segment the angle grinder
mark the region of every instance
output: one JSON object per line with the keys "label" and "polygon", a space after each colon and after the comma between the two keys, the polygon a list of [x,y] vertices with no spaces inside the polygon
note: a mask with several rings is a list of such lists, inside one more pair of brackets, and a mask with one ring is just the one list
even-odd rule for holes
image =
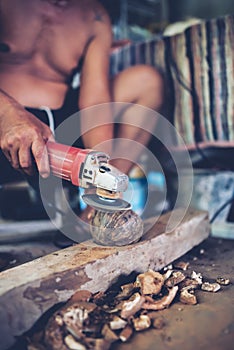
{"label": "angle grinder", "polygon": [[131,210],[131,204],[120,198],[120,194],[126,190],[128,186],[128,176],[117,169],[108,163],[109,157],[106,153],[89,149],[81,149],[54,142],[47,142],[47,148],[51,170],[54,175],[69,181],[74,185],[86,189],[93,188],[97,189],[95,194],[84,194],[82,198],[86,204],[96,209],[97,210],[111,212]]}

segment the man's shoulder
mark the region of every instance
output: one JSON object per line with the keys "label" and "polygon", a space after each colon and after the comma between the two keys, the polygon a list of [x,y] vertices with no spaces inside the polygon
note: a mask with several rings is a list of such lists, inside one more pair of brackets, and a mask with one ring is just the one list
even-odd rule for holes
{"label": "man's shoulder", "polygon": [[85,24],[89,25],[89,29],[92,31],[95,31],[97,27],[102,27],[106,29],[107,30],[111,30],[111,22],[110,17],[108,13],[104,7],[99,1],[95,0],[82,0],[74,2],[74,11],[77,15],[77,19],[81,21]]}

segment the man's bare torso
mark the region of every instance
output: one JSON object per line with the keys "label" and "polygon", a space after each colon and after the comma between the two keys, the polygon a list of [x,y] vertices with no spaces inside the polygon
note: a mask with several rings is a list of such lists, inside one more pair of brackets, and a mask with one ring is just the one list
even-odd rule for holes
{"label": "man's bare torso", "polygon": [[73,70],[77,67],[89,44],[93,39],[93,28],[101,10],[96,1],[86,0],[1,0],[0,5],[0,88],[13,97],[24,106],[39,107],[42,105],[46,105],[52,108],[58,108],[62,105],[68,86],[67,84]]}

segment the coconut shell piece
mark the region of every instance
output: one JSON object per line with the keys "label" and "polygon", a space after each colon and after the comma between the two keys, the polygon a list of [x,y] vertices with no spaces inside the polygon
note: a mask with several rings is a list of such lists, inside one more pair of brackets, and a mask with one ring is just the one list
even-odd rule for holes
{"label": "coconut shell piece", "polygon": [[183,273],[184,272],[178,271],[174,271],[170,277],[166,280],[165,285],[170,288],[180,283],[187,278],[186,277]]}
{"label": "coconut shell piece", "polygon": [[142,294],[145,295],[155,294],[155,295],[159,294],[161,290],[164,283],[164,277],[158,272],[152,271],[154,270],[150,270],[145,273],[141,274],[138,275],[135,283],[135,287],[139,287],[141,291]]}
{"label": "coconut shell piece", "polygon": [[114,212],[109,212],[99,211],[95,210],[90,219],[90,232],[92,236],[94,241],[99,244],[107,246],[124,246],[139,241],[143,234],[143,221],[136,213],[131,210]]}
{"label": "coconut shell piece", "polygon": [[64,339],[65,344],[67,345],[68,349],[73,350],[85,350],[87,349],[84,345],[77,341],[76,340],[72,335],[67,335]]}
{"label": "coconut shell piece", "polygon": [[179,261],[175,263],[174,262],[174,267],[178,269],[180,269],[184,271],[185,271],[187,270],[189,266],[189,262]]}
{"label": "coconut shell piece", "polygon": [[117,341],[119,339],[117,335],[113,332],[107,324],[106,323],[103,327],[102,332],[101,332],[104,338],[108,341],[112,343],[113,342]]}
{"label": "coconut shell piece", "polygon": [[119,339],[123,342],[125,342],[129,340],[133,333],[133,330],[130,325],[127,325],[122,331],[119,336]]}
{"label": "coconut shell piece", "polygon": [[116,297],[117,300],[123,300],[127,298],[131,297],[131,296],[134,292],[136,288],[135,289],[134,283],[131,283],[123,285],[121,287],[121,293],[120,291]]}
{"label": "coconut shell piece", "polygon": [[58,325],[54,323],[54,318],[51,318],[49,321],[47,326],[45,330],[44,341],[47,347],[54,350],[55,349],[66,350],[68,349],[66,345],[64,344],[63,339],[63,333],[60,327],[58,327]]}
{"label": "coconut shell piece", "polygon": [[76,291],[68,301],[69,304],[73,304],[73,303],[82,301],[87,302],[89,301],[92,296],[92,293],[90,291],[86,290],[79,290],[77,291]]}
{"label": "coconut shell piece", "polygon": [[127,322],[121,318],[117,316],[114,316],[113,320],[111,321],[110,322],[110,326],[111,330],[116,330],[123,329],[127,324]]}
{"label": "coconut shell piece", "polygon": [[230,284],[230,279],[222,277],[217,277],[216,282],[220,284],[221,285],[225,285],[225,286]]}
{"label": "coconut shell piece", "polygon": [[203,281],[203,277],[202,277],[201,273],[196,273],[194,270],[191,275],[191,279],[195,280],[197,283],[201,285]]}
{"label": "coconut shell piece", "polygon": [[68,327],[82,328],[80,327],[82,327],[85,320],[88,319],[89,313],[93,312],[97,306],[95,304],[86,302],[78,302],[71,305],[70,305],[62,312],[63,320],[64,324]]}
{"label": "coconut shell piece", "polygon": [[164,281],[168,280],[171,276],[173,272],[173,270],[167,270],[163,275]]}
{"label": "coconut shell piece", "polygon": [[162,310],[166,308],[171,304],[174,299],[176,295],[178,290],[178,286],[174,286],[174,287],[168,290],[168,295],[167,295],[162,298],[158,300],[152,301],[147,301],[143,304],[142,308],[144,309],[151,310]]}
{"label": "coconut shell piece", "polygon": [[184,289],[190,290],[192,289],[196,289],[200,288],[200,283],[199,283],[194,279],[186,278],[186,279],[182,281],[179,285],[179,286],[181,290]]}
{"label": "coconut shell piece", "polygon": [[190,292],[186,289],[185,289],[181,291],[180,296],[180,300],[183,304],[196,305],[197,303],[197,299],[195,295],[193,294],[195,293]]}
{"label": "coconut shell piece", "polygon": [[148,329],[151,325],[151,320],[149,316],[143,314],[138,317],[133,319],[133,324],[134,328],[136,331],[140,331]]}
{"label": "coconut shell piece", "polygon": [[97,307],[97,305],[92,303],[82,301],[80,302],[76,302],[72,304],[68,303],[53,315],[51,316],[45,329],[44,341],[47,346],[51,349],[67,350],[68,348],[64,343],[63,339],[64,337],[64,332],[65,328],[75,339],[80,339],[84,338],[83,329],[83,324],[88,318],[90,313],[94,311]]}
{"label": "coconut shell piece", "polygon": [[145,302],[145,298],[138,293],[136,293],[128,300],[123,302],[122,304],[122,308],[120,316],[125,319],[127,319],[132,316],[142,308],[142,306]]}
{"label": "coconut shell piece", "polygon": [[205,282],[201,285],[201,289],[205,291],[212,292],[218,292],[216,291],[220,290],[221,286],[220,288],[220,284],[216,283],[213,283]]}

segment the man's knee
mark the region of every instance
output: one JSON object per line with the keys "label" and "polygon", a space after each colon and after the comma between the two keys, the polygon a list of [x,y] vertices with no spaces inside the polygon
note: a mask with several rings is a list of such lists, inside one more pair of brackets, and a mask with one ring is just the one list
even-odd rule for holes
{"label": "man's knee", "polygon": [[163,104],[164,94],[164,80],[162,74],[155,67],[148,65],[138,65],[136,66],[135,67],[135,73],[138,78],[139,83],[141,87],[141,96],[153,101],[155,101],[155,106],[158,107]]}
{"label": "man's knee", "polygon": [[145,88],[147,88],[155,90],[160,90],[160,92],[163,88],[163,78],[161,73],[155,67],[148,65],[137,65],[139,66],[135,66],[135,73],[138,77],[139,81]]}
{"label": "man's knee", "polygon": [[115,101],[122,102],[134,102],[142,104],[152,108],[160,108],[163,100],[164,92],[164,87],[163,78],[159,71],[155,67],[148,65],[142,64],[138,65],[132,66],[126,69],[114,78],[113,83],[113,96]]}

